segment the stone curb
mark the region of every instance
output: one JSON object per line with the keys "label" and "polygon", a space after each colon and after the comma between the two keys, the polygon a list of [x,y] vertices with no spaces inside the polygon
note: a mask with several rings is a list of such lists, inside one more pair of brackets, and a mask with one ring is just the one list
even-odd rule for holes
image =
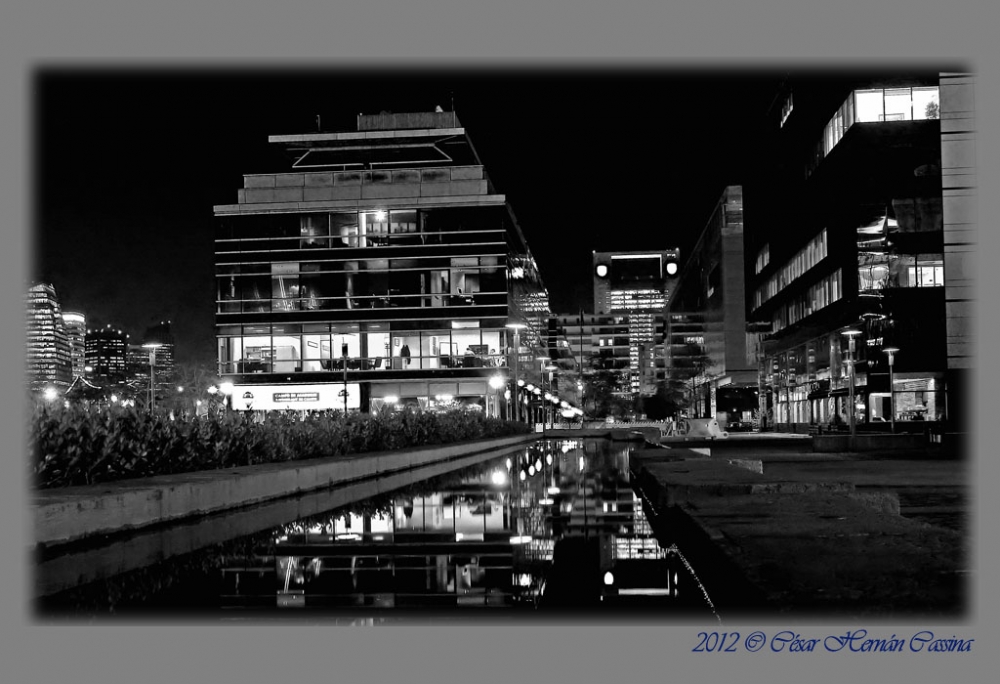
{"label": "stone curb", "polygon": [[356,455],[351,457],[265,464],[234,469],[212,470],[114,482],[99,485],[40,490],[33,492],[32,503],[36,544],[64,543],[93,535],[139,528],[148,525],[265,501],[330,486],[388,474],[468,455],[536,441],[541,435],[531,434],[496,439]]}

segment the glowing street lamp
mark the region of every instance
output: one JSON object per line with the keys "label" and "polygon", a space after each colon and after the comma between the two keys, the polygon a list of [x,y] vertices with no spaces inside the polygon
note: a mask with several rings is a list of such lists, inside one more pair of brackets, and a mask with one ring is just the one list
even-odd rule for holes
{"label": "glowing street lamp", "polygon": [[500,391],[506,384],[506,382],[502,375],[496,374],[489,378],[489,386],[495,391],[495,413],[496,417],[500,417]]}
{"label": "glowing street lamp", "polygon": [[228,401],[230,410],[232,407],[232,401],[231,397],[234,391],[234,387],[233,383],[226,381],[228,382],[223,382],[219,385],[218,390],[223,396],[223,401],[224,403]]}
{"label": "glowing street lamp", "polygon": [[894,435],[896,431],[896,415],[894,389],[894,354],[900,351],[898,347],[886,347],[881,351],[888,355],[889,375],[890,408],[891,414],[891,431]]}
{"label": "glowing street lamp", "polygon": [[856,380],[855,371],[855,337],[861,334],[861,330],[849,329],[841,332],[841,334],[848,337],[849,343],[849,420],[850,434],[853,439],[856,435],[856,425],[855,384]]}
{"label": "glowing street lamp", "polygon": [[155,353],[156,349],[163,346],[163,343],[153,340],[149,340],[140,345],[144,348],[149,349],[150,381],[148,409],[152,410],[154,406],[155,396]]}
{"label": "glowing street lamp", "polygon": [[[516,386],[520,386],[518,375],[518,364],[520,349],[520,331],[528,326],[524,324],[520,323],[507,323],[506,326],[514,331],[513,352],[514,357],[511,366],[513,370],[513,379]],[[520,411],[519,402],[515,400],[514,405],[514,421],[520,421]]]}

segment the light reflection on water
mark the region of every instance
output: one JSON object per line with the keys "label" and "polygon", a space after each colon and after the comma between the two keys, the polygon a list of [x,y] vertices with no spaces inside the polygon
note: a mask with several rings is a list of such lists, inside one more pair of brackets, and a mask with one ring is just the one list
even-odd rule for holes
{"label": "light reflection on water", "polygon": [[[629,445],[605,440],[549,439],[443,476],[297,520],[245,539],[244,543],[165,582],[152,582],[150,593],[117,603],[116,612],[133,614],[171,607],[192,612],[225,613],[227,620],[249,611],[284,614],[321,611],[334,615],[359,611],[381,615],[462,608],[490,608],[519,614],[584,606],[596,615],[618,611],[635,611],[666,618],[679,613],[703,615],[716,612],[689,564],[676,547],[664,548],[657,542],[629,478]],[[49,603],[52,615],[71,608],[57,598]],[[200,553],[201,557],[213,556],[210,548]]]}

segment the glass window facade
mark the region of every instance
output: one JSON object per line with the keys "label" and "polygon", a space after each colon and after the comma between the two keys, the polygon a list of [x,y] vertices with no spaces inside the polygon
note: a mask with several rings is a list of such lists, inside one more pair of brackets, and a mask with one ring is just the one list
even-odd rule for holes
{"label": "glass window facade", "polygon": [[759,307],[823,260],[828,254],[827,230],[825,228],[796,254],[763,285],[754,292],[754,306]]}
{"label": "glass window facade", "polygon": [[44,283],[32,286],[24,296],[26,335],[26,385],[33,390],[40,390],[50,386],[66,390],[72,381],[72,362],[69,338],[66,331],[60,304],[53,286]]}
{"label": "glass window facade", "polygon": [[[349,404],[365,410],[384,405],[399,375],[430,378],[439,373],[465,373],[478,380],[492,372],[506,375],[513,348],[513,332],[505,326],[509,317],[529,325],[520,332],[520,354],[526,378],[543,340],[537,320],[549,320],[547,298],[534,260],[504,207],[482,207],[475,209],[403,209],[268,216],[253,215],[223,218],[217,243],[218,319],[218,358],[220,374],[253,385],[278,381],[309,384],[339,382],[345,370],[364,398],[352,394]],[[493,414],[501,412],[497,397],[487,395],[486,383],[458,382],[442,394],[486,405]],[[431,408],[442,403],[427,383],[405,390],[416,406]]]}
{"label": "glass window facade", "polygon": [[832,274],[821,279],[816,283],[808,288],[805,293],[778,307],[772,316],[772,330],[776,332],[797,322],[817,311],[828,306],[841,299],[843,295],[842,280],[842,269],[838,270]]}
{"label": "glass window facade", "polygon": [[[507,305],[507,283],[503,266],[506,248],[505,229],[500,216],[488,210],[472,217],[465,209],[428,211],[406,210],[288,217],[252,216],[226,219],[225,238],[217,239],[217,310],[220,314],[388,308],[413,308],[488,305]],[[437,245],[466,245],[474,255],[452,256],[435,249],[393,250],[372,249],[410,244],[425,246],[424,239]],[[296,238],[284,237],[291,222],[301,227]],[[420,233],[416,230],[422,216],[425,225],[441,230]],[[349,256],[343,252],[352,247],[357,247]],[[460,226],[468,229],[467,233],[457,231]],[[329,229],[335,237],[325,237]]]}
{"label": "glass window facade", "polygon": [[755,264],[755,273],[758,274],[770,263],[769,245],[765,245],[758,254]]}
{"label": "glass window facade", "polygon": [[850,127],[857,123],[922,120],[939,118],[939,89],[935,85],[926,87],[910,87],[883,89],[863,89],[852,92],[828,122],[817,145],[807,172],[811,173],[823,158],[830,154]]}

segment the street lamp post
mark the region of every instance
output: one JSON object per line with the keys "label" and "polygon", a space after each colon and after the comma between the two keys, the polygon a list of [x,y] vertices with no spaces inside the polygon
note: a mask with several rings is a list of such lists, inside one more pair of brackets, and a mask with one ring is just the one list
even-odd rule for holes
{"label": "street lamp post", "polygon": [[584,384],[583,380],[584,376],[583,356],[584,346],[584,313],[582,307],[580,310],[580,342],[579,347],[580,353],[578,366],[579,370],[579,379],[577,387],[581,412],[580,414],[581,430],[584,429],[584,412],[585,408],[584,393]]}
{"label": "street lamp post", "polygon": [[343,391],[344,403],[344,414],[347,415],[348,409],[348,345],[346,341],[342,343],[342,349],[343,367],[344,375],[343,379],[344,387]]}
{"label": "street lamp post", "polygon": [[152,410],[154,406],[155,398],[154,388],[155,384],[155,350],[164,345],[156,341],[148,341],[142,344],[142,347],[149,349],[150,380],[148,410]]}
{"label": "street lamp post", "polygon": [[526,324],[516,323],[507,323],[506,327],[514,330],[513,351],[513,362],[511,366],[513,370],[513,379],[512,388],[515,394],[514,409],[514,421],[519,421],[521,410],[519,404],[518,379],[518,370],[520,346],[520,330],[525,328]]}
{"label": "street lamp post", "polygon": [[[553,385],[553,373],[558,367],[550,362],[544,367],[547,373],[547,379],[549,390],[555,395],[552,385]],[[552,418],[553,425],[555,421],[555,412],[553,409]]]}
{"label": "street lamp post", "polygon": [[235,410],[234,403],[232,397],[234,390],[234,384],[228,381],[220,383],[218,390],[223,394],[223,403],[224,409],[228,405],[228,410]]}
{"label": "street lamp post", "polygon": [[855,369],[855,337],[861,334],[860,330],[848,329],[840,333],[848,337],[849,344],[849,428],[852,441],[856,434],[855,380],[856,382]]}
{"label": "street lamp post", "polygon": [[894,390],[894,354],[900,351],[898,347],[885,347],[882,351],[888,355],[889,377],[890,408],[891,416],[891,431],[894,435],[896,431],[896,416]]}
{"label": "street lamp post", "polygon": [[500,389],[506,385],[506,382],[501,374],[497,374],[490,377],[489,383],[490,387],[494,389],[495,401],[495,413],[496,417],[500,417]]}
{"label": "street lamp post", "polygon": [[[547,393],[550,389],[548,383],[545,371],[546,362],[548,358],[543,356],[539,356],[535,358],[540,364],[540,380],[542,384],[543,393]],[[547,412],[543,410],[541,418],[543,422],[543,433],[547,422]]]}
{"label": "street lamp post", "polygon": [[[547,393],[552,393],[552,378],[551,373],[558,368],[552,363],[550,358],[546,356],[540,356],[535,358],[540,362],[540,370],[543,382],[543,390]],[[545,421],[548,422],[554,422],[554,415],[551,421]]]}

